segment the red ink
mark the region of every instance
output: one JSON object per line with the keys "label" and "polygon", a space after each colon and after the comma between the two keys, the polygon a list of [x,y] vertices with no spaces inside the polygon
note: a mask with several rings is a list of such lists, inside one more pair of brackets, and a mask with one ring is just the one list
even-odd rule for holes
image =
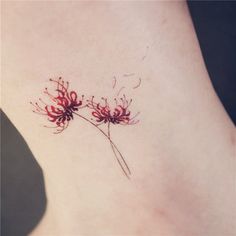
{"label": "red ink", "polygon": [[[118,125],[116,124],[125,125],[133,125],[139,122],[139,121],[135,119],[139,113],[132,117],[129,108],[133,99],[127,100],[124,94],[121,99],[114,99],[114,105],[109,104],[107,98],[102,98],[102,102],[94,102],[94,95],[91,99],[84,101],[84,95],[79,100],[76,92],[72,90],[69,90],[69,82],[65,82],[61,77],[57,80],[51,79],[49,80],[56,85],[55,91],[56,95],[49,93],[47,88],[45,88],[44,92],[51,100],[52,104],[46,104],[40,97],[40,106],[38,102],[31,103],[34,107],[33,112],[42,115],[46,116],[50,122],[54,123],[56,126],[52,127],[44,126],[50,128],[56,128],[56,133],[60,133],[65,130],[68,126],[70,121],[74,119],[74,115],[89,123],[99,131],[109,142],[112,150],[123,172],[128,179],[131,172],[123,156],[111,138],[110,124]],[[84,116],[79,112],[82,108],[85,109],[89,109],[93,118]],[[98,126],[102,124],[107,124],[107,130],[106,132]],[[91,121],[95,117],[95,122]]]}
{"label": "red ink", "polygon": [[50,79],[50,81],[56,84],[56,88],[55,90],[57,94],[55,95],[49,93],[47,88],[46,87],[44,93],[48,95],[48,96],[51,100],[53,104],[51,105],[46,104],[40,97],[39,102],[40,100],[41,104],[40,106],[37,102],[33,104],[31,101],[31,103],[34,107],[33,113],[34,112],[43,115],[44,115],[48,116],[48,120],[56,124],[56,126],[50,128],[56,128],[56,132],[54,133],[59,133],[61,132],[68,127],[69,123],[73,118],[73,113],[74,111],[78,111],[78,109],[82,107],[83,97],[79,100],[78,99],[77,93],[74,91],[69,91],[69,84],[68,82],[64,82],[61,77],[57,80]]}
{"label": "red ink", "polygon": [[112,108],[112,106],[108,104],[108,100],[106,98],[102,98],[103,102],[103,104],[94,102],[94,98],[93,96],[91,100],[88,100],[88,107],[93,110],[92,115],[96,118],[96,122],[101,123],[108,123],[126,125],[132,125],[137,123],[138,121],[133,120],[136,116],[131,118],[131,112],[129,111],[129,107],[132,101],[132,98],[128,101],[124,95],[122,98],[118,99],[114,99],[115,103],[115,107]]}

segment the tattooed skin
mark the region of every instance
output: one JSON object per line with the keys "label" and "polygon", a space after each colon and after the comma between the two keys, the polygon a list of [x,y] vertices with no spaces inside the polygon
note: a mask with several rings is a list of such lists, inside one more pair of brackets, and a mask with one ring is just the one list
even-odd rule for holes
{"label": "tattooed skin", "polygon": [[55,123],[56,126],[51,127],[47,126],[44,127],[54,128],[57,130],[53,133],[59,133],[61,132],[68,127],[69,123],[73,118],[73,112],[77,111],[82,108],[83,100],[83,96],[79,100],[77,93],[74,91],[69,91],[69,82],[64,82],[61,77],[57,80],[50,79],[50,81],[56,84],[56,90],[55,88],[56,95],[49,93],[47,88],[45,88],[44,93],[45,94],[49,97],[52,102],[52,104],[47,104],[40,98],[39,97],[39,102],[31,103],[34,107],[34,108],[33,112],[38,113],[38,114],[47,116],[49,121],[53,123]]}
{"label": "tattooed skin", "polygon": [[108,99],[102,98],[104,104],[94,102],[94,98],[93,96],[91,100],[88,100],[88,107],[93,110],[92,115],[96,118],[96,122],[100,123],[98,124],[104,123],[108,123],[124,125],[132,125],[138,123],[138,120],[134,120],[137,115],[137,114],[133,117],[131,117],[131,112],[129,111],[129,107],[132,101],[132,98],[128,101],[125,96],[124,94],[123,97],[119,99],[114,98],[115,106],[113,109],[110,105],[109,106]]}
{"label": "tattooed skin", "polygon": [[[43,126],[46,127],[55,129],[54,133],[56,134],[60,133],[66,129],[74,118],[75,115],[81,119],[89,123],[100,132],[101,132],[109,142],[112,150],[123,172],[127,178],[130,178],[131,172],[123,156],[111,138],[110,125],[135,125],[140,121],[135,119],[139,113],[137,113],[133,116],[131,116],[130,106],[132,102],[132,99],[127,99],[124,94],[122,98],[113,98],[113,104],[109,104],[108,99],[103,97],[99,101],[95,101],[95,97],[93,96],[89,99],[84,99],[84,94],[79,98],[77,92],[69,89],[69,82],[65,82],[60,76],[57,80],[50,78],[50,82],[54,84],[55,88],[53,93],[49,92],[47,88],[45,88],[44,93],[49,99],[52,102],[48,105],[43,99],[39,98],[39,102],[30,102],[33,107],[33,112],[47,117],[48,121],[54,124],[54,126]],[[89,110],[90,117],[83,116],[81,112],[84,109]],[[103,124],[107,124],[106,132],[98,126]]]}

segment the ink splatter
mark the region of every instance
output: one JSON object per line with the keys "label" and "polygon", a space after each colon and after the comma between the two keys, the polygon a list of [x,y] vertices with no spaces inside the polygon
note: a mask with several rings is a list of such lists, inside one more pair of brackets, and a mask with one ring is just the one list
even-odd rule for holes
{"label": "ink splatter", "polygon": [[142,58],[142,60],[143,62],[146,58],[148,54],[149,49],[149,45],[148,47],[147,45],[145,54]]}
{"label": "ink splatter", "polygon": [[126,89],[124,88],[126,87],[122,86],[117,93],[116,97],[117,96],[118,97],[123,89]]}
{"label": "ink splatter", "polygon": [[112,87],[114,89],[116,85],[117,81],[116,77],[115,76],[113,77],[114,79]]}
{"label": "ink splatter", "polygon": [[134,73],[130,73],[128,74],[123,74],[123,77],[127,77],[134,76],[136,74]]}
{"label": "ink splatter", "polygon": [[135,89],[139,87],[140,87],[141,83],[141,79],[140,77],[137,85],[132,88]]}

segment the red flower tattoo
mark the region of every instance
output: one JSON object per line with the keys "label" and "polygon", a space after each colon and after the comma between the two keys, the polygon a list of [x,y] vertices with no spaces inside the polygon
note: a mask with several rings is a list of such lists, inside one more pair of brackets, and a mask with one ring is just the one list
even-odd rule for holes
{"label": "red flower tattoo", "polygon": [[[52,127],[44,126],[50,128],[56,128],[56,131],[53,133],[60,133],[65,130],[68,126],[70,121],[74,119],[74,115],[85,121],[89,123],[99,131],[109,142],[112,150],[117,160],[120,167],[127,178],[130,178],[131,172],[128,165],[125,160],[123,156],[111,138],[110,124],[131,125],[137,124],[139,121],[135,119],[139,113],[132,117],[129,108],[133,99],[127,100],[125,95],[119,99],[114,98],[114,104],[108,104],[108,99],[102,98],[102,103],[94,102],[94,96],[89,100],[84,101],[84,97],[83,94],[79,100],[76,91],[69,90],[69,82],[65,82],[61,77],[57,80],[51,79],[49,80],[56,85],[55,92],[57,93],[54,95],[49,93],[47,88],[45,88],[44,92],[49,98],[52,102],[52,104],[48,104],[44,102],[41,98],[39,98],[40,106],[38,102],[31,103],[34,107],[33,112],[38,114],[47,116],[48,120],[57,126]],[[87,117],[80,112],[79,112],[82,108],[89,109],[93,118]],[[107,124],[107,130],[105,131],[98,126],[102,124]],[[95,118],[95,121],[92,119]]]}
{"label": "red flower tattoo", "polygon": [[78,96],[76,92],[74,91],[69,91],[69,82],[65,82],[61,77],[57,80],[51,79],[49,80],[57,85],[55,90],[57,94],[54,96],[53,94],[49,93],[47,88],[46,87],[44,93],[48,95],[48,97],[52,100],[53,104],[54,105],[49,105],[44,102],[40,97],[39,100],[41,104],[40,106],[38,102],[32,103],[31,101],[31,103],[34,107],[33,113],[34,112],[43,115],[47,116],[49,121],[54,123],[57,125],[53,127],[44,126],[50,128],[56,128],[56,132],[53,133],[59,133],[61,132],[68,127],[69,123],[73,118],[73,113],[74,111],[78,111],[82,107],[83,99],[83,94],[80,100],[78,100]]}
{"label": "red flower tattoo", "polygon": [[139,113],[138,112],[135,116],[131,117],[131,112],[129,111],[129,107],[132,102],[132,99],[128,100],[127,100],[125,95],[123,95],[123,97],[117,100],[116,97],[114,100],[116,105],[112,107],[112,106],[108,104],[108,99],[106,98],[102,98],[104,104],[94,102],[94,97],[91,98],[91,100],[88,100],[88,107],[93,110],[92,115],[96,118],[96,122],[100,124],[104,123],[108,123],[124,125],[133,125],[138,123],[139,121],[135,119]]}

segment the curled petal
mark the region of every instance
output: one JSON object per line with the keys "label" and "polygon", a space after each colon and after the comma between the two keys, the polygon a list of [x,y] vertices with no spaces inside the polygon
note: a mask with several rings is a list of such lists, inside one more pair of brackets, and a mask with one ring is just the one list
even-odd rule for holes
{"label": "curled petal", "polygon": [[[45,106],[41,107],[36,102],[35,104],[31,103],[34,107],[34,112],[42,115],[46,115],[47,116],[49,121],[55,123],[57,128],[57,132],[54,133],[59,133],[63,131],[64,129],[68,127],[69,123],[73,118],[73,113],[74,111],[78,111],[79,108],[83,108],[82,105],[83,97],[82,95],[82,100],[78,101],[77,100],[77,93],[74,91],[70,91],[68,90],[69,86],[69,83],[64,81],[61,77],[56,80],[57,79],[50,79],[50,81],[56,84],[56,88],[55,89],[56,95],[53,95],[53,93],[49,92],[47,88],[46,87],[44,93],[49,97],[52,103],[47,105],[42,99],[38,99],[40,100],[40,102]],[[83,106],[86,107],[88,106]]]}
{"label": "curled petal", "polygon": [[71,91],[70,94],[70,100],[74,102],[77,100],[77,95],[75,91]]}

